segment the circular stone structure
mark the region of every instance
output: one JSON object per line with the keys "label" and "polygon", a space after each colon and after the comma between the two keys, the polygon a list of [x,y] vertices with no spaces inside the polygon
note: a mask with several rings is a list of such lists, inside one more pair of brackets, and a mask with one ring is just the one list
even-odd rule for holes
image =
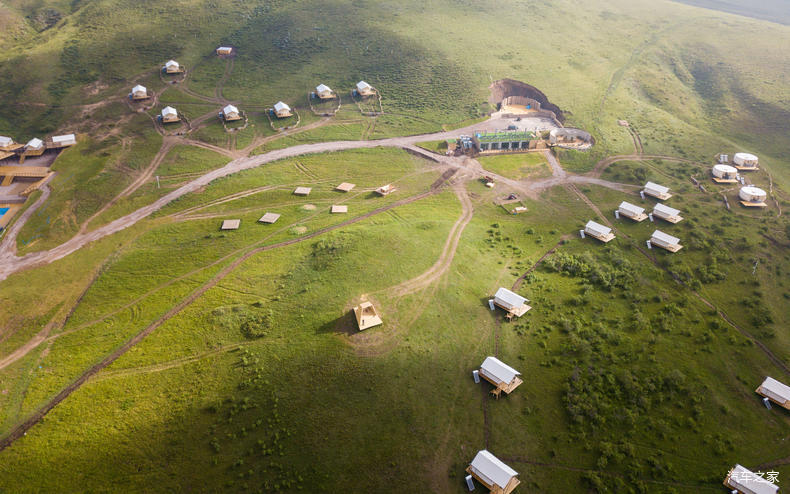
{"label": "circular stone structure", "polygon": [[736,168],[732,166],[723,164],[714,165],[712,172],[714,177],[724,179],[735,179],[737,172]]}
{"label": "circular stone structure", "polygon": [[767,197],[767,193],[763,190],[757,187],[751,186],[745,186],[740,189],[739,194],[740,199],[744,201],[751,202],[759,203],[764,202]]}
{"label": "circular stone structure", "polygon": [[758,157],[754,155],[749,153],[745,153],[741,152],[735,154],[733,160],[736,165],[743,166],[758,166]]}

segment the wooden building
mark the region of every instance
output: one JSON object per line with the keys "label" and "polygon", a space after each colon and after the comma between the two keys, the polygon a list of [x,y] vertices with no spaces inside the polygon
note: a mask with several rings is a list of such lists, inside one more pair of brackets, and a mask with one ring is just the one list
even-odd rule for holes
{"label": "wooden building", "polygon": [[147,89],[145,86],[139,85],[134,86],[131,91],[130,96],[132,100],[142,100],[150,98],[147,93]]}
{"label": "wooden building", "polygon": [[486,450],[480,450],[465,471],[472,476],[493,494],[510,494],[520,483],[517,477],[518,473]]}
{"label": "wooden building", "polygon": [[162,110],[161,115],[161,121],[164,123],[178,122],[180,119],[177,111],[173,107],[167,106]]}
{"label": "wooden building", "polygon": [[493,299],[493,304],[503,309],[507,312],[508,319],[521,316],[532,308],[526,304],[527,299],[501,286],[496,293]]}
{"label": "wooden building", "polygon": [[584,233],[593,237],[605,243],[607,243],[615,238],[615,236],[612,232],[612,229],[591,220],[586,223],[584,230]]}
{"label": "wooden building", "polygon": [[387,184],[376,189],[375,191],[378,195],[383,196],[385,196],[390,194],[396,190],[396,188],[391,184]]}
{"label": "wooden building", "polygon": [[771,482],[740,465],[736,464],[728,473],[723,483],[727,488],[731,489],[740,494],[775,494],[778,490],[778,486]]}
{"label": "wooden building", "polygon": [[329,87],[324,84],[319,84],[315,89],[315,94],[317,98],[322,99],[331,99],[335,97],[335,93]]}
{"label": "wooden building", "polygon": [[652,182],[647,182],[643,189],[644,194],[652,196],[661,200],[667,200],[673,196],[669,193],[669,188],[656,184]]}
{"label": "wooden building", "polygon": [[170,60],[163,66],[163,71],[168,74],[175,74],[180,73],[184,71],[178,62],[174,60]]}
{"label": "wooden building", "polygon": [[671,223],[678,223],[684,219],[680,216],[680,211],[676,209],[667,206],[661,203],[657,203],[654,207],[653,216],[664,220]]}
{"label": "wooden building", "polygon": [[661,230],[655,230],[650,240],[651,244],[665,249],[673,253],[678,251],[682,249],[682,247],[679,243],[679,239],[660,231]]}
{"label": "wooden building", "polygon": [[714,182],[719,183],[736,183],[739,181],[737,179],[738,171],[735,167],[725,164],[718,164],[713,166],[712,171],[711,171]]}
{"label": "wooden building", "polygon": [[649,217],[644,213],[645,209],[625,201],[623,201],[619,206],[617,212],[622,216],[624,216],[637,222],[641,222]]}
{"label": "wooden building", "polygon": [[233,51],[232,47],[225,46],[221,46],[216,49],[216,54],[219,56],[226,56],[231,55]]}
{"label": "wooden building", "polygon": [[380,325],[383,323],[374,306],[369,302],[363,302],[359,305],[354,307],[353,310],[358,327],[360,331],[376,326]]}
{"label": "wooden building", "polygon": [[275,115],[279,118],[286,118],[292,116],[292,112],[290,107],[286,103],[279,101],[274,105],[274,109]]}
{"label": "wooden building", "polygon": [[372,86],[370,86],[367,82],[363,81],[359,81],[356,85],[356,90],[358,95],[363,96],[370,96],[376,93]]}
{"label": "wooden building", "polygon": [[229,104],[223,108],[221,112],[221,116],[225,122],[232,121],[236,121],[242,118],[238,109],[238,108],[233,105]]}
{"label": "wooden building", "polygon": [[766,377],[762,384],[756,389],[756,393],[772,401],[778,405],[787,409],[790,410],[790,387],[782,383],[771,377]]}
{"label": "wooden building", "polygon": [[491,392],[498,398],[503,391],[508,395],[519,386],[523,382],[519,377],[521,374],[495,357],[489,356],[482,362],[479,372],[481,376],[496,388]]}

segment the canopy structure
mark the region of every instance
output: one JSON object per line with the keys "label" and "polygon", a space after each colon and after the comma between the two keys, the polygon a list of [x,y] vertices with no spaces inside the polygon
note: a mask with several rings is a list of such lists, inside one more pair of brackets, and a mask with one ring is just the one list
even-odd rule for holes
{"label": "canopy structure", "polygon": [[680,216],[680,211],[676,209],[667,206],[661,203],[657,203],[654,208],[652,213],[654,217],[657,217],[674,224],[679,222],[684,219]]}
{"label": "canopy structure", "polygon": [[179,119],[177,110],[172,107],[168,106],[163,109],[161,113],[161,117],[163,122],[171,122],[178,121]]}
{"label": "canopy structure", "polygon": [[470,474],[487,488],[494,494],[509,494],[518,486],[520,482],[517,478],[518,473],[500,460],[495,456],[486,450],[481,450],[476,455],[466,470]]}
{"label": "canopy structure", "polygon": [[63,147],[72,146],[76,144],[76,138],[75,134],[69,134],[65,135],[53,136],[52,139],[53,147],[58,148]]}
{"label": "canopy structure", "polygon": [[360,331],[379,325],[383,323],[374,306],[369,302],[363,302],[359,305],[354,307],[353,311]]}
{"label": "canopy structure", "polygon": [[725,164],[718,164],[713,166],[712,171],[713,180],[717,183],[737,183],[737,175],[738,171],[735,167]]}
{"label": "canopy structure", "polygon": [[132,88],[131,96],[133,100],[144,99],[148,99],[147,91],[146,87],[138,84]]}
{"label": "canopy structure", "polygon": [[757,156],[752,154],[743,152],[739,152],[734,155],[733,162],[735,167],[739,170],[746,171],[750,171],[758,169],[759,164],[759,160]]}
{"label": "canopy structure", "polygon": [[164,69],[166,73],[177,73],[182,71],[181,68],[180,64],[174,60],[170,60],[164,65]]}
{"label": "canopy structure", "polygon": [[44,143],[41,139],[37,138],[33,138],[26,144],[25,149],[27,151],[32,151],[43,150],[44,148]]}
{"label": "canopy structure", "polygon": [[532,308],[526,304],[527,299],[501,286],[496,293],[493,300],[494,305],[498,306],[508,312],[508,318],[512,318],[513,316],[520,317]]}

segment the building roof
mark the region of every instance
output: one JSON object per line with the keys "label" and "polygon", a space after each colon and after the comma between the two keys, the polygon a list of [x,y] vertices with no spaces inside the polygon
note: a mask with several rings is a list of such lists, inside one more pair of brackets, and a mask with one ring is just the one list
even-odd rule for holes
{"label": "building roof", "polygon": [[500,382],[509,383],[517,376],[522,374],[493,356],[488,356],[481,365],[481,369],[489,376]]}
{"label": "building roof", "polygon": [[607,235],[611,233],[611,228],[605,226],[591,220],[585,225],[585,229],[599,235],[603,236]]}
{"label": "building roof", "polygon": [[238,108],[234,106],[229,104],[230,105],[225,106],[222,111],[224,115],[227,115],[231,113],[238,113]]}
{"label": "building roof", "polygon": [[740,189],[743,193],[753,196],[765,197],[768,195],[767,194],[764,190],[757,187],[751,186],[745,186]]}
{"label": "building roof", "polygon": [[778,486],[771,482],[757,475],[739,464],[736,464],[729,474],[729,485],[738,489],[747,494],[775,494],[778,490]]}
{"label": "building roof", "polygon": [[44,144],[44,142],[40,139],[36,138],[32,138],[26,145],[26,147],[37,148],[41,148]]}
{"label": "building roof", "polygon": [[771,398],[774,398],[781,402],[790,400],[790,387],[782,383],[771,377],[766,377],[760,387],[768,394],[772,395]]}
{"label": "building roof", "polygon": [[503,489],[506,487],[512,478],[518,475],[518,473],[486,450],[480,450],[477,454],[470,465],[472,469],[490,485],[496,485]]}
{"label": "building roof", "polygon": [[281,101],[278,101],[274,106],[275,111],[279,111],[286,110],[290,111],[290,107],[285,103]]}
{"label": "building roof", "polygon": [[316,92],[321,92],[330,91],[331,93],[331,88],[330,88],[324,84],[319,84],[316,88]]}
{"label": "building roof", "polygon": [[755,155],[748,153],[743,152],[739,152],[734,155],[734,158],[737,158],[746,161],[757,161],[758,157]]}
{"label": "building roof", "polygon": [[644,213],[644,208],[638,206],[625,201],[620,204],[618,209],[629,213],[636,216],[640,215]]}
{"label": "building roof", "polygon": [[171,67],[173,66],[178,67],[180,66],[179,63],[174,60],[168,60],[170,61],[166,62],[165,67]]}
{"label": "building roof", "polygon": [[359,81],[356,85],[357,89],[361,91],[362,90],[366,90],[371,88],[371,86],[367,83],[364,81]]}
{"label": "building roof", "polygon": [[139,92],[147,93],[147,88],[144,86],[138,84],[132,88],[132,92],[134,93]]}
{"label": "building roof", "polygon": [[669,188],[660,185],[652,182],[647,182],[644,188],[647,189],[654,191],[660,194],[665,194],[669,192]]}
{"label": "building roof", "polygon": [[52,138],[52,142],[58,144],[67,143],[76,141],[76,138],[74,134],[66,134],[68,135],[53,136]]}
{"label": "building roof", "polygon": [[162,116],[177,115],[177,112],[175,108],[168,106],[161,111]]}
{"label": "building roof", "polygon": [[526,303],[529,300],[503,287],[500,287],[496,293],[495,298],[499,299],[505,302],[510,305],[518,307]]}
{"label": "building roof", "polygon": [[530,140],[534,138],[535,134],[529,131],[497,131],[492,133],[485,132],[487,133],[476,132],[475,135],[479,142],[508,142]]}
{"label": "building roof", "polygon": [[10,146],[14,142],[12,138],[4,136],[0,136],[0,146]]}
{"label": "building roof", "polygon": [[657,230],[652,234],[652,238],[654,238],[661,241],[671,245],[679,244],[679,239],[663,232],[659,230]]}
{"label": "building roof", "polygon": [[259,219],[259,222],[273,224],[271,223],[275,223],[278,220],[281,215],[280,214],[267,212]]}
{"label": "building roof", "polygon": [[680,213],[680,211],[676,209],[667,206],[662,203],[657,203],[654,207],[654,212],[658,212],[667,216],[678,216]]}
{"label": "building roof", "polygon": [[713,169],[721,172],[722,173],[737,173],[738,170],[736,168],[729,165],[723,164],[717,164],[713,166]]}

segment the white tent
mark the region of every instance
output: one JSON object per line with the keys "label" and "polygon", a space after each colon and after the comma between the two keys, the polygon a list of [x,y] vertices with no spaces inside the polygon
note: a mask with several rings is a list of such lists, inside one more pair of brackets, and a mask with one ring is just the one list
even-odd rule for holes
{"label": "white tent", "polygon": [[177,111],[173,107],[167,106],[162,110],[161,114],[163,118],[168,118],[177,117]]}
{"label": "white tent", "polygon": [[516,309],[524,305],[529,300],[503,287],[500,287],[496,293],[494,299],[496,304],[506,309],[511,310]]}
{"label": "white tent", "polygon": [[727,476],[724,483],[728,487],[734,489],[741,493],[748,494],[775,494],[780,487],[758,475],[737,463],[730,471]]}
{"label": "white tent", "polygon": [[12,138],[4,136],[0,136],[0,147],[6,147],[11,146],[14,142]]}
{"label": "white tent", "polygon": [[331,88],[323,84],[319,84],[316,88],[316,92],[320,94],[320,93],[331,92]]}
{"label": "white tent", "polygon": [[169,71],[175,70],[179,70],[181,68],[180,67],[179,63],[174,60],[169,60],[165,65],[165,69]]}
{"label": "white tent", "polygon": [[280,101],[276,103],[275,102],[274,109],[276,112],[286,111],[290,111],[291,110],[289,106],[285,103],[281,101]]}
{"label": "white tent", "polygon": [[617,210],[623,215],[630,218],[635,220],[640,221],[646,218],[646,216],[644,213],[644,208],[635,205],[625,201],[622,201]]}
{"label": "white tent", "polygon": [[497,384],[501,383],[508,384],[517,376],[522,374],[509,366],[505,364],[495,357],[489,356],[481,363],[480,371]]}
{"label": "white tent", "polygon": [[36,138],[32,138],[26,145],[25,148],[27,149],[38,150],[44,147],[44,142],[40,139]]}
{"label": "white tent", "polygon": [[682,248],[679,244],[679,239],[663,232],[659,230],[655,230],[650,240],[651,243],[658,246],[674,252]]}
{"label": "white tent", "polygon": [[584,231],[585,233],[594,237],[604,242],[608,242],[616,237],[612,233],[612,229],[591,220],[585,225]]}
{"label": "white tent", "polygon": [[492,487],[496,486],[502,489],[506,489],[513,479],[518,473],[486,450],[480,450],[477,454],[469,466],[469,470],[475,474],[480,480]]}
{"label": "white tent", "polygon": [[680,211],[676,209],[667,206],[661,203],[658,203],[654,206],[653,215],[662,219],[664,219],[673,223],[677,223],[683,219],[680,215]]}
{"label": "white tent", "polygon": [[52,142],[57,145],[62,146],[68,146],[76,144],[76,138],[74,134],[66,134],[68,135],[52,136]]}
{"label": "white tent", "polygon": [[658,198],[663,200],[672,197],[669,193],[669,188],[660,185],[652,182],[647,182],[644,188],[644,193]]}
{"label": "white tent", "polygon": [[144,86],[138,84],[132,88],[132,94],[135,96],[143,96],[147,95],[147,88]]}
{"label": "white tent", "polygon": [[781,406],[790,409],[790,386],[788,386],[771,377],[766,377],[762,384],[758,388],[756,392],[761,395],[768,398]]}

